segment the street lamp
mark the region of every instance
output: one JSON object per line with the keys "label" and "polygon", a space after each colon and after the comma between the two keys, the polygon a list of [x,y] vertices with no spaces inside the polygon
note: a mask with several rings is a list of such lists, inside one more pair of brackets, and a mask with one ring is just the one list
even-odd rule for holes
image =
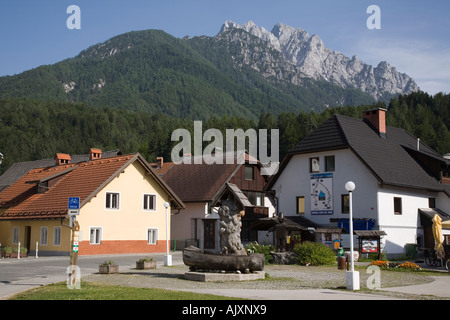
{"label": "street lamp", "polygon": [[164,261],[164,265],[167,266],[172,266],[172,257],[169,253],[169,241],[170,243],[169,236],[169,222],[168,209],[170,205],[169,202],[165,202],[164,204],[166,216],[166,255]]}
{"label": "street lamp", "polygon": [[355,189],[355,182],[349,181],[345,184],[345,188],[349,193],[349,218],[350,248],[351,270],[346,272],[346,288],[352,290],[359,290],[360,288],[359,272],[354,270],[354,257],[353,250],[354,252],[353,235],[353,212],[352,197],[352,193]]}

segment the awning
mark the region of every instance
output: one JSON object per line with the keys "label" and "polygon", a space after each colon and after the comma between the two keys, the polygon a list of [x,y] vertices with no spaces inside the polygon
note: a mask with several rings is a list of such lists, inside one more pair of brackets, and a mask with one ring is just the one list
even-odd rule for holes
{"label": "awning", "polygon": [[[307,230],[308,228],[312,228],[316,229],[321,227],[319,225],[303,217],[299,216],[284,216],[284,220],[283,222],[286,226],[288,230]],[[278,217],[271,218],[263,218],[259,219],[250,225],[248,229],[257,230],[268,230],[275,225],[279,223]]]}
{"label": "awning", "polygon": [[[450,215],[447,213],[437,208],[419,208],[418,210],[420,214],[421,218],[421,221],[422,225],[432,225],[432,221],[433,217],[437,214],[442,220],[442,224],[443,228],[449,228],[450,226],[447,225],[447,221],[450,221]],[[426,217],[426,221],[423,220],[422,217]]]}
{"label": "awning", "polygon": [[388,235],[382,230],[355,230],[354,233],[355,234],[360,237],[376,237]]}

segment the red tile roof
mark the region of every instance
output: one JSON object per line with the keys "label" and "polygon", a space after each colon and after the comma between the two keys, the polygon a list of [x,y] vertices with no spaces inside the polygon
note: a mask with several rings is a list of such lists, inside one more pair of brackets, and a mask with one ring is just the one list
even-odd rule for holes
{"label": "red tile roof", "polygon": [[[94,160],[77,164],[31,170],[19,180],[1,193],[0,194],[0,207],[9,207],[0,218],[0,219],[39,218],[63,218],[67,213],[69,197],[80,197],[80,208],[86,203],[106,185],[126,168],[130,164],[138,159],[150,172],[150,168],[139,154],[128,155],[105,159]],[[36,193],[38,181],[42,182],[55,183],[44,193]],[[172,192],[155,174],[152,175],[166,188],[166,191],[177,199]]]}

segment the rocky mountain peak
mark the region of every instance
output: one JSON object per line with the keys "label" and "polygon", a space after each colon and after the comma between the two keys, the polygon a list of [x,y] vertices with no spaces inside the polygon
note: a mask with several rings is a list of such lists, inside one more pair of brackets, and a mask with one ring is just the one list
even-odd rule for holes
{"label": "rocky mountain peak", "polygon": [[[232,21],[227,21],[222,27],[219,35],[234,29],[241,29],[262,40],[271,48],[280,52],[284,62],[276,61],[271,61],[271,65],[286,65],[286,63],[294,65],[296,69],[293,73],[298,74],[317,80],[325,80],[346,88],[357,88],[371,95],[378,100],[386,94],[407,94],[420,89],[413,79],[407,75],[399,72],[385,61],[381,62],[375,67],[364,63],[355,55],[351,58],[326,47],[321,38],[317,35],[310,36],[306,30],[289,26],[279,22],[269,31],[262,27],[258,27],[252,20],[240,26]],[[288,80],[296,85],[301,81],[298,76],[289,75]],[[241,53],[248,57],[253,56],[251,52]],[[255,62],[247,59],[249,65],[256,66]],[[270,74],[282,74],[274,69]],[[245,50],[249,50],[250,46],[246,46]]]}

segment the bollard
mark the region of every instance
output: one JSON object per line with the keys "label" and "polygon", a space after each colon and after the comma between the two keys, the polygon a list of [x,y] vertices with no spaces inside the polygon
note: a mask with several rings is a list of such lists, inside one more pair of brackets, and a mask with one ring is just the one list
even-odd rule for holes
{"label": "bollard", "polygon": [[20,259],[20,245],[21,245],[19,241],[18,244],[18,254],[17,259]]}
{"label": "bollard", "polygon": [[36,260],[38,257],[38,241],[36,241]]}

